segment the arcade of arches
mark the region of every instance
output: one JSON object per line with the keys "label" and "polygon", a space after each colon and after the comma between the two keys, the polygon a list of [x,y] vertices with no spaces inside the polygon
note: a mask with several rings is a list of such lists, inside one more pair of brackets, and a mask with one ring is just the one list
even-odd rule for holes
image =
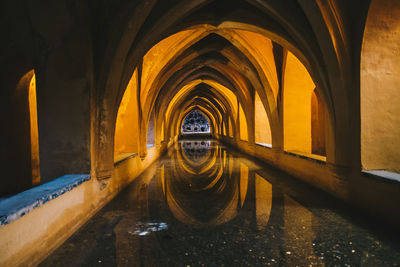
{"label": "arcade of arches", "polygon": [[[127,1],[29,1],[8,1],[2,22],[3,41],[1,45],[2,111],[2,139],[0,195],[0,239],[0,266],[23,265],[28,262],[39,263],[171,147],[185,134],[206,133],[225,145],[293,176],[305,183],[350,204],[354,208],[384,224],[395,225],[400,223],[400,97],[400,2],[395,0],[317,1],[295,0],[276,1],[236,0]],[[59,185],[58,179],[67,175],[88,177],[87,181],[69,187],[65,194],[40,200],[27,212],[19,206],[2,208],[13,198],[27,199],[27,192],[39,192],[43,186]]]}

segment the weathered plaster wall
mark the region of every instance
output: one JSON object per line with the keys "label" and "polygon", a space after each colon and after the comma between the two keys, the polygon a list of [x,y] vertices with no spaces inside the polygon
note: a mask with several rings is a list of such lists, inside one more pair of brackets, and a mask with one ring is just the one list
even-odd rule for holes
{"label": "weathered plaster wall", "polygon": [[376,169],[383,169],[395,172],[400,172],[400,104],[399,106],[400,92],[400,2],[395,0],[374,0],[371,4],[367,19],[364,35],[361,59],[361,149],[362,167],[367,170]]}
{"label": "weathered plaster wall", "polygon": [[86,3],[75,1],[72,9],[68,1],[46,1],[40,2],[28,1],[33,34],[39,44],[35,46],[36,52],[39,56],[35,59],[38,67],[35,71],[36,78],[38,123],[39,131],[39,145],[41,181],[46,182],[66,174],[75,173],[89,173],[91,168],[90,149],[90,96],[93,83],[92,46],[89,22],[85,16]]}
{"label": "weathered plaster wall", "polygon": [[3,140],[0,150],[0,168],[3,174],[0,178],[0,195],[16,193],[24,190],[31,185],[31,171],[29,126],[28,91],[30,78],[25,76],[24,86],[25,90],[20,91],[18,85],[22,78],[33,69],[33,63],[32,46],[34,42],[32,37],[29,19],[25,7],[25,1],[8,1],[3,4],[1,18],[0,29],[2,41],[0,44],[0,79],[1,83],[0,98],[0,123],[2,126],[0,133],[0,139]]}

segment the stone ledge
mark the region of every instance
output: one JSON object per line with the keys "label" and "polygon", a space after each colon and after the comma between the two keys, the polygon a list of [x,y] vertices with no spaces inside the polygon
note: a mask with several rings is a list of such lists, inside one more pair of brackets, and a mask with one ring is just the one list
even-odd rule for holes
{"label": "stone ledge", "polygon": [[118,155],[117,155],[114,160],[114,166],[116,166],[131,158],[133,158],[139,155],[137,154],[139,153],[122,153]]}
{"label": "stone ledge", "polygon": [[294,156],[300,158],[316,162],[320,164],[326,164],[326,157],[313,154],[306,153],[295,151],[282,151],[286,154]]}
{"label": "stone ledge", "polygon": [[384,170],[363,170],[362,173],[363,174],[367,176],[372,177],[377,179],[382,180],[389,182],[394,182],[392,183],[400,182],[400,174]]}
{"label": "stone ledge", "polygon": [[272,145],[270,144],[264,143],[260,143],[256,142],[255,144],[258,146],[269,148],[272,148]]}
{"label": "stone ledge", "polygon": [[38,186],[5,199],[0,200],[0,226],[8,224],[50,201],[51,200],[56,198],[69,191],[90,179],[90,175],[86,174],[78,174],[76,175],[66,175],[44,184]]}

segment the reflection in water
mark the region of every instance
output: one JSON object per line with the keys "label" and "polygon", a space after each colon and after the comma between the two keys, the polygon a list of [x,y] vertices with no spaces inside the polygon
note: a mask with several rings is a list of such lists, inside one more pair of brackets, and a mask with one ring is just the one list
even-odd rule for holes
{"label": "reflection in water", "polygon": [[243,163],[240,163],[240,192],[241,206],[242,208],[246,197],[248,184],[248,174],[249,170],[248,166]]}
{"label": "reflection in water", "polygon": [[267,226],[269,219],[271,211],[272,201],[272,185],[262,177],[255,173],[255,180],[256,202],[256,218],[257,226],[259,230],[263,229]]}
{"label": "reflection in water", "polygon": [[[316,245],[315,240],[315,233],[313,230],[313,217],[312,213],[300,204],[285,194],[284,197],[284,215],[285,239],[286,266],[294,266],[300,262],[305,261],[302,259],[307,259],[315,265],[322,266],[324,262],[323,260],[324,256],[318,257],[313,249]],[[297,253],[297,251],[293,251],[293,248],[300,247],[302,248],[301,253]]]}
{"label": "reflection in water", "polygon": [[[170,164],[166,176],[166,201],[170,211],[176,219],[183,223],[198,227],[206,227],[213,226],[227,222],[236,216],[239,197],[238,178],[237,172],[234,176],[230,170],[234,168],[234,164],[232,160],[224,167],[221,149],[210,149],[211,141],[183,141],[181,144],[182,150],[177,152],[173,157],[175,164]],[[156,178],[153,186],[157,186]],[[158,211],[158,206],[153,208]]]}
{"label": "reflection in water", "polygon": [[168,227],[166,223],[162,222],[158,223],[138,223],[136,226],[129,230],[128,231],[129,234],[137,235],[144,236],[142,235],[147,235],[152,232],[165,230],[169,228]]}
{"label": "reflection in water", "polygon": [[44,262],[42,266],[82,266],[100,264],[111,266],[266,266],[361,266],[396,266],[400,259],[398,246],[386,242],[348,218],[324,206],[327,200],[316,198],[310,201],[309,196],[318,195],[309,187],[296,183],[295,187],[288,176],[272,170],[264,169],[249,160],[231,152],[217,143],[209,141],[183,141],[156,167],[150,168],[101,211],[83,228]]}
{"label": "reflection in water", "polygon": [[182,141],[181,144],[182,150],[187,159],[194,162],[199,162],[203,160],[206,160],[210,153],[210,147],[211,141],[203,140],[194,140],[192,141]]}

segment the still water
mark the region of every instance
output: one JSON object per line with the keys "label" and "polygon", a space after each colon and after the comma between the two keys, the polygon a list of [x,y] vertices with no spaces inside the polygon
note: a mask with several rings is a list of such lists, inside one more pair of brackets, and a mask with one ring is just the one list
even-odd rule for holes
{"label": "still water", "polygon": [[388,238],[382,233],[378,234],[364,223],[365,218],[356,214],[341,203],[277,170],[257,163],[236,152],[214,141],[202,140],[193,140],[179,142],[166,155],[132,183],[57,250],[44,261],[40,266],[400,266],[400,247],[398,242]]}

